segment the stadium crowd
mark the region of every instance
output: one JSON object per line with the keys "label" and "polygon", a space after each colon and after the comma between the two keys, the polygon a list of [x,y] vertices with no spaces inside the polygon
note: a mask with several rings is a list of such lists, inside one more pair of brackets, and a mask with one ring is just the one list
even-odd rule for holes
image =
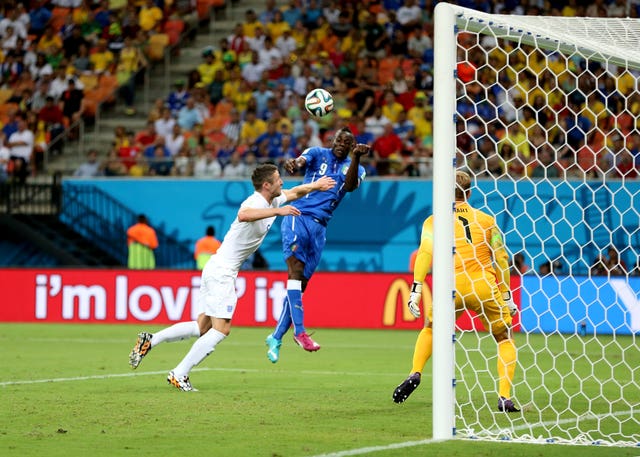
{"label": "stadium crowd", "polygon": [[[266,0],[262,11],[247,10],[231,35],[203,50],[200,61],[147,113],[148,125],[141,131],[129,131],[123,126],[115,129],[112,150],[91,152],[88,161],[100,166],[81,166],[76,175],[145,176],[247,177],[257,162],[281,163],[312,145],[330,145],[335,131],[349,125],[359,142],[370,144],[374,153],[363,162],[370,176],[431,176],[433,121],[433,3],[425,0],[340,1],[292,0],[279,5],[273,0]],[[640,96],[635,90],[637,73],[630,70],[613,73],[603,64],[532,52],[514,51],[508,55],[511,71],[504,71],[505,51],[492,51],[488,44],[466,35],[459,40],[458,130],[457,141],[459,161],[476,175],[548,177],[612,177],[637,178],[640,165],[640,141],[636,117]],[[63,132],[73,139],[78,120],[92,117],[96,104],[113,97],[115,88],[129,115],[134,115],[136,75],[160,57],[169,43],[177,43],[186,16],[194,12],[192,2],[161,0],[34,0],[5,3],[0,21],[0,97],[3,146],[0,150],[0,175],[24,179],[28,168],[37,173],[44,150],[61,152],[61,142],[53,140]],[[459,5],[493,13],[576,16],[638,17],[636,4],[627,13],[626,2],[601,0],[586,5],[577,1],[544,2],[540,0],[461,0]],[[322,87],[334,94],[335,112],[322,118],[311,117],[302,106],[305,94],[313,87]],[[551,60],[556,65],[542,71],[542,62]]]}

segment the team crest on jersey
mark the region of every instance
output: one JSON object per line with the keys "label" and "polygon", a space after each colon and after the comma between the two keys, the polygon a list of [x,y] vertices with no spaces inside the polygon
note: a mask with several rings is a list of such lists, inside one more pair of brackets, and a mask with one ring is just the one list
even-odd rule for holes
{"label": "team crest on jersey", "polygon": [[341,171],[342,174],[345,175],[347,174],[348,167],[349,166],[345,164],[345,165],[342,166]]}

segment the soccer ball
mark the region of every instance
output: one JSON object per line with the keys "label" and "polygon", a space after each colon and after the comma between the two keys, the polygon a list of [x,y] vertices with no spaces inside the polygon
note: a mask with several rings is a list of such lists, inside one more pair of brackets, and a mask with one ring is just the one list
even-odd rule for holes
{"label": "soccer ball", "polygon": [[305,102],[305,109],[312,115],[318,117],[324,116],[333,111],[334,103],[332,95],[327,91],[321,88],[315,88],[306,95]]}

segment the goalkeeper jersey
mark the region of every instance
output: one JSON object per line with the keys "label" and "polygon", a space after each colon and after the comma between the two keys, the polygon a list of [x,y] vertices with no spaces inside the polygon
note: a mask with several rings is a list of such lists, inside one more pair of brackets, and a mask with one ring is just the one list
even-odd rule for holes
{"label": "goalkeeper jersey", "polygon": [[[456,202],[454,228],[454,239],[456,250],[454,261],[456,274],[472,275],[483,273],[498,279],[494,264],[494,255],[502,261],[507,255],[503,244],[502,237],[497,228],[494,217],[472,207],[467,202]],[[416,267],[416,271],[421,270],[415,276],[417,280],[421,280],[422,272],[430,272],[433,248],[433,216],[429,216],[423,223],[420,250],[428,255],[422,258],[427,260],[428,264],[426,269]]]}
{"label": "goalkeeper jersey", "polygon": [[496,226],[494,217],[472,207],[466,202],[457,202],[455,211],[454,236],[456,250],[455,261],[455,274],[465,271],[470,274],[484,271],[495,275],[491,244],[492,230]]}

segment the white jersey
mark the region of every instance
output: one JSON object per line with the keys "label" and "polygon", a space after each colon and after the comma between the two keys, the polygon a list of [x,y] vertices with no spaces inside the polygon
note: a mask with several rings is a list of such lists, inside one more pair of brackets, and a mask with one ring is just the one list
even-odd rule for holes
{"label": "white jersey", "polygon": [[[231,225],[225,236],[221,245],[216,253],[210,260],[217,262],[229,268],[239,271],[241,266],[246,259],[258,249],[276,218],[276,216],[250,222],[240,222],[237,217]],[[273,199],[270,205],[261,194],[256,191],[241,203],[240,208],[254,208],[259,209],[276,208],[281,206],[288,201],[284,193]]]}

